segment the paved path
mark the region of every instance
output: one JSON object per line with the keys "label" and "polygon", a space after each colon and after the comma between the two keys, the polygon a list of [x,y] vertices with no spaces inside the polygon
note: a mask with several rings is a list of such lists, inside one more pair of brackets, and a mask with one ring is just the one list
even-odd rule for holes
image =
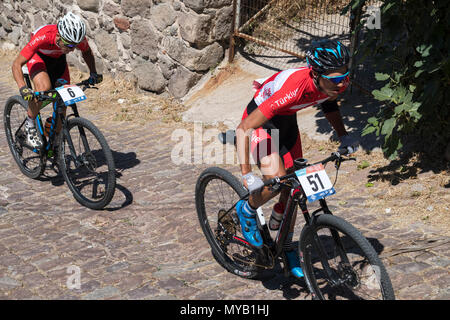
{"label": "paved path", "polygon": [[[93,117],[81,106],[81,113],[98,125],[106,137],[114,153],[117,168],[120,175],[115,196],[107,211],[93,211],[82,207],[75,201],[66,185],[51,172],[40,180],[32,180],[21,174],[10,154],[5,138],[3,124],[0,133],[0,299],[309,299],[303,283],[275,273],[269,274],[263,281],[245,280],[227,272],[215,262],[198,224],[194,202],[194,188],[197,177],[207,165],[174,165],[170,156],[175,142],[170,140],[174,128],[153,123],[143,126],[123,122],[105,123],[100,113]],[[398,299],[450,299],[449,284],[450,248],[448,244],[423,251],[396,255],[385,259]],[[373,213],[364,213],[363,199],[356,194],[351,194],[346,198],[348,207],[343,216],[356,225],[384,252],[408,241],[439,236],[435,231],[419,223],[408,229],[400,229]],[[2,109],[6,98],[14,92],[6,84],[0,82],[0,105]],[[69,289],[71,276],[77,275],[80,270],[81,289]]]}

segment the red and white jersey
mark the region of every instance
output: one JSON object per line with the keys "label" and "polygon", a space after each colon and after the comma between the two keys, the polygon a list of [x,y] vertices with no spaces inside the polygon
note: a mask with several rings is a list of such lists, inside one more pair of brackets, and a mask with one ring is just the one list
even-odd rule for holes
{"label": "red and white jersey", "polygon": [[[274,115],[291,115],[302,109],[319,104],[330,98],[329,96],[319,90],[314,83],[311,73],[311,69],[306,66],[301,68],[284,70],[277,73],[266,79],[254,95],[254,99],[259,109],[267,119],[271,119]],[[343,82],[344,86],[340,89],[339,93],[345,91],[349,84],[348,76]]]}
{"label": "red and white jersey", "polygon": [[[39,28],[33,32],[30,40],[20,53],[23,56],[29,61],[33,55],[38,52],[46,56],[53,58],[58,58],[65,53],[60,48],[56,43],[56,35],[58,31],[56,23],[51,25],[46,25]],[[82,51],[85,51],[89,49],[89,45],[87,40],[85,36],[82,42],[78,44],[76,48]]]}

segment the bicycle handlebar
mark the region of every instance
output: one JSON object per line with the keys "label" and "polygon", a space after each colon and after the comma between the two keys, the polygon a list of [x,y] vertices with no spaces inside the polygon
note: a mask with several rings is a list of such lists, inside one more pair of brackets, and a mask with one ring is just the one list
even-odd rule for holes
{"label": "bicycle handlebar", "polygon": [[[39,101],[56,101],[59,97],[54,95],[56,93],[56,89],[49,89],[51,90],[43,91],[36,91],[33,93],[35,98]],[[89,88],[96,89],[97,89],[94,84],[90,84],[89,79],[87,79],[75,84],[77,86],[82,86],[82,90],[84,91]]]}
{"label": "bicycle handlebar", "polygon": [[[319,164],[323,164],[323,165],[329,162],[339,160],[342,162],[352,160],[357,160],[354,158],[343,158],[343,156],[348,155],[348,149],[346,149],[341,152],[334,152],[328,157],[322,160],[312,164],[307,164],[307,161],[303,166],[299,166],[296,170]],[[279,177],[275,177],[264,182],[264,186],[261,189],[267,186],[271,186],[276,184],[280,184],[282,180],[284,180],[292,178],[296,176],[295,172]]]}

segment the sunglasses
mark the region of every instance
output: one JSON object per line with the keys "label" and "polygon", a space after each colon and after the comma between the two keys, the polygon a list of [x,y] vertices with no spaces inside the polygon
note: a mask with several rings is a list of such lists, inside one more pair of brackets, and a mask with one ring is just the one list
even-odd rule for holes
{"label": "sunglasses", "polygon": [[340,76],[334,76],[330,77],[330,76],[321,75],[322,77],[327,79],[331,81],[335,84],[338,84],[344,80],[349,74],[349,72],[346,72],[346,73]]}
{"label": "sunglasses", "polygon": [[70,48],[74,48],[78,45],[76,44],[75,44],[68,42],[61,37],[60,36],[60,40],[61,40],[65,47]]}

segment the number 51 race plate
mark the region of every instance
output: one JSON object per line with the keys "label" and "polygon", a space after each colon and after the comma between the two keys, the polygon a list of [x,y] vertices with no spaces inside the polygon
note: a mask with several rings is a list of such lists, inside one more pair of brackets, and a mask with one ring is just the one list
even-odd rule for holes
{"label": "number 51 race plate", "polygon": [[327,196],[332,195],[336,193],[328,176],[322,164],[317,164],[319,165],[310,166],[300,170],[296,170],[296,174],[307,197],[308,201],[311,202],[321,199],[325,198]]}
{"label": "number 51 race plate", "polygon": [[79,87],[75,85],[64,85],[64,86],[56,88],[56,89],[63,100],[66,106],[70,105],[75,103],[86,99],[86,97],[82,89]]}

